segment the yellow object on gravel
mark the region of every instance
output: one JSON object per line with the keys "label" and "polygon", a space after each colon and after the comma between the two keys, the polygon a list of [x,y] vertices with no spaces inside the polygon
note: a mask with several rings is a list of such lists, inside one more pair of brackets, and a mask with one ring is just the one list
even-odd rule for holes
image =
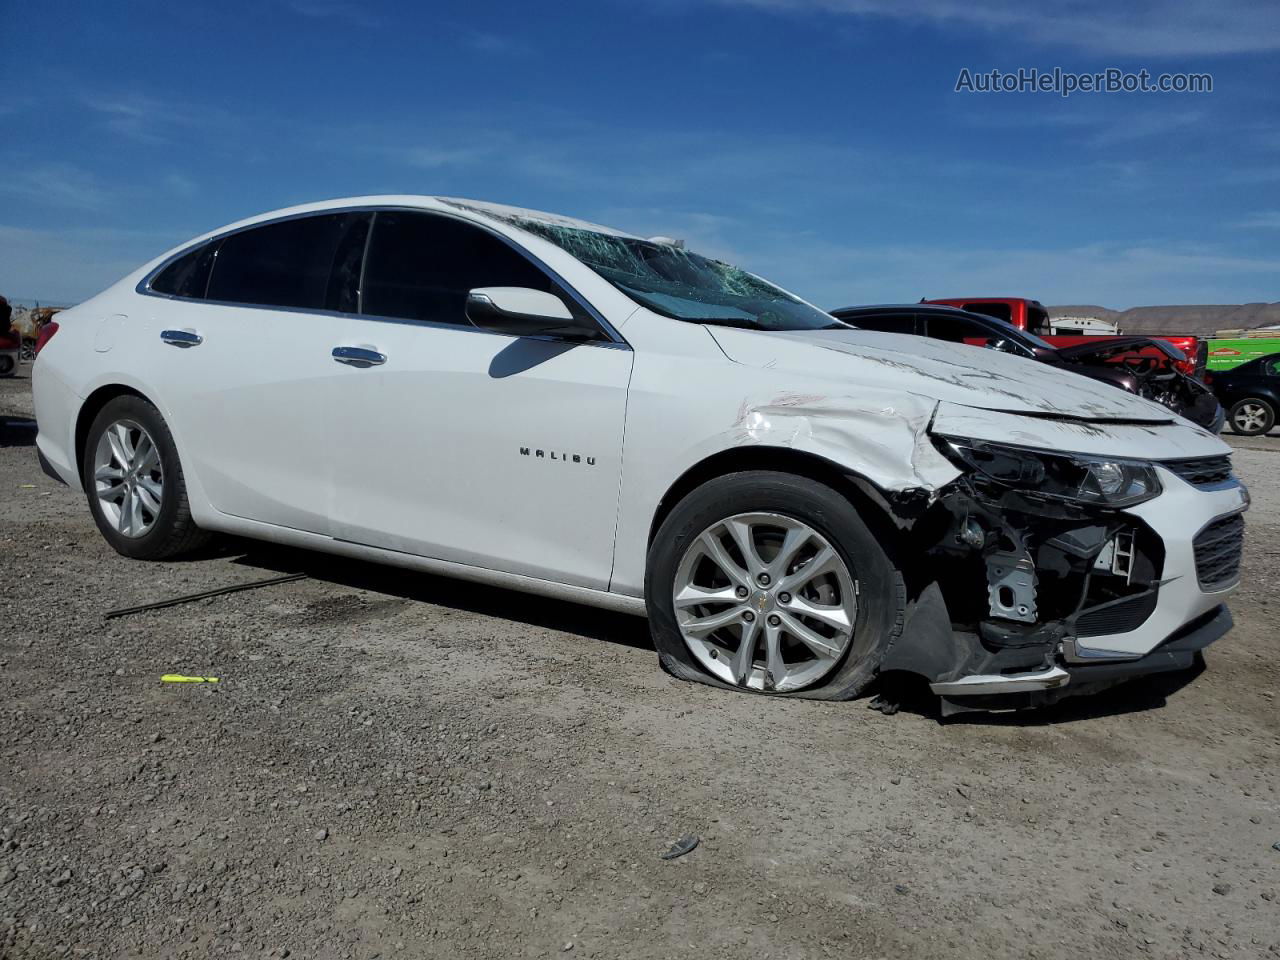
{"label": "yellow object on gravel", "polygon": [[161,677],[161,682],[176,683],[215,683],[219,682],[219,678],[215,677],[195,676],[190,676],[171,674],[166,674]]}

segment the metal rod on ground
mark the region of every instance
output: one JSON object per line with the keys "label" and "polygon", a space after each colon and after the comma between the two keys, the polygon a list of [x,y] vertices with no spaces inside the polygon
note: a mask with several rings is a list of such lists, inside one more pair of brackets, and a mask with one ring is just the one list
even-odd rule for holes
{"label": "metal rod on ground", "polygon": [[146,604],[123,608],[106,612],[103,618],[111,619],[146,611],[156,610],[228,594],[306,579],[309,574],[300,573],[234,585]]}

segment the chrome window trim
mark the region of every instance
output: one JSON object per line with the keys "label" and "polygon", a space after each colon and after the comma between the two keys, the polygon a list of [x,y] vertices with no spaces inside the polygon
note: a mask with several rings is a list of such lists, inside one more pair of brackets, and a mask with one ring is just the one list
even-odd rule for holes
{"label": "chrome window trim", "polygon": [[[139,295],[185,303],[354,319],[474,332],[511,339],[533,339],[630,350],[631,346],[612,324],[583,296],[556,271],[531,252],[488,225],[450,212],[400,205],[338,207],[293,214],[256,222],[209,237],[198,244],[190,244],[168,257],[145,275],[134,288]],[[257,228],[298,219],[347,213],[370,213],[371,217],[362,259],[357,306],[362,309],[365,268],[378,211],[406,212],[452,219],[484,231],[501,241],[544,273],[572,297],[574,301],[592,317],[609,340],[591,341],[551,335],[521,338],[479,328],[473,325],[383,316],[354,312],[225,301],[186,297],[154,291],[150,286],[156,277],[174,261],[199,247],[221,243],[228,237]],[[206,287],[207,292],[219,250],[215,250]]]}

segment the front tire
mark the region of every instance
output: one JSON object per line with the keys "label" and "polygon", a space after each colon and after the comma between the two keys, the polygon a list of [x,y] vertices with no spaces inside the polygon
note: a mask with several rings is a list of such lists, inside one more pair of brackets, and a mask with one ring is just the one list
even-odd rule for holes
{"label": "front tire", "polygon": [[93,516],[104,538],[118,553],[135,559],[160,560],[191,552],[208,542],[208,534],[198,528],[192,518],[182,468],[173,438],[162,416],[152,404],[138,396],[129,395],[113,398],[99,411],[88,432],[82,458],[82,482]]}
{"label": "front tire", "polygon": [[1269,402],[1261,398],[1247,398],[1233,404],[1228,415],[1228,421],[1234,433],[1246,436],[1256,436],[1268,433],[1275,424],[1275,410]]}
{"label": "front tire", "polygon": [[645,591],[652,633],[663,667],[678,677],[751,692],[825,699],[851,699],[863,693],[874,680],[886,652],[901,631],[906,603],[903,577],[848,498],[824,483],[774,471],[747,471],[716,478],[693,491],[673,509],[655,536],[648,559]]}

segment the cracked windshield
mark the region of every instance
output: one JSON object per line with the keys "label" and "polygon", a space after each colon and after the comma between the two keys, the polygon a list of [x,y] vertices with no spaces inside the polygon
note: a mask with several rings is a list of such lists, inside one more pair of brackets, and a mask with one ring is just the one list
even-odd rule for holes
{"label": "cracked windshield", "polygon": [[640,239],[521,218],[513,221],[516,225],[555,244],[582,261],[631,298],[659,314],[691,322],[774,331],[845,329],[847,325],[762,279],[735,266],[695,254],[674,243]]}

